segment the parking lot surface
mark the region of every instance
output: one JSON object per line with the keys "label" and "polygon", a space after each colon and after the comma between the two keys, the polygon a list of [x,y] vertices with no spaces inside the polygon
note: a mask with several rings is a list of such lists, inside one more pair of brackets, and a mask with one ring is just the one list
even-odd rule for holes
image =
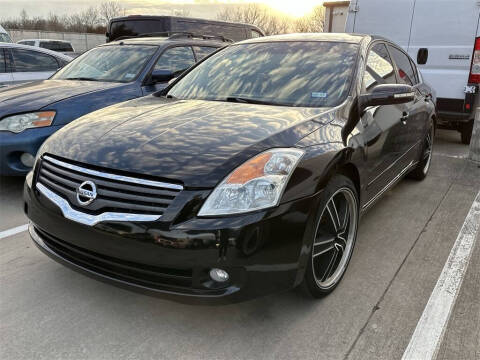
{"label": "parking lot surface", "polygon": [[[422,183],[405,179],[383,197],[361,220],[356,248],[344,279],[334,293],[321,300],[309,300],[295,290],[238,304],[221,306],[199,306],[180,304],[131,292],[93,280],[60,265],[43,255],[32,243],[26,231],[0,238],[0,355],[2,359],[283,359],[401,359],[435,286],[465,220],[480,189],[480,167],[467,160],[468,147],[460,144],[457,132],[438,131],[430,175]],[[438,359],[480,359],[480,238],[476,243],[461,287],[438,350]],[[23,180],[19,178],[0,178],[0,233],[26,223],[21,200]]]}

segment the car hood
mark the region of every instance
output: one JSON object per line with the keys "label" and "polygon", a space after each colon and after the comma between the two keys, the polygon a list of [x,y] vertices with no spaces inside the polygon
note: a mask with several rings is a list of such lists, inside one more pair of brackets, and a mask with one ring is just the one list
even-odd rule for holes
{"label": "car hood", "polygon": [[0,92],[0,118],[8,114],[35,111],[43,108],[56,102],[80,95],[124,85],[123,83],[102,82],[67,80],[44,80],[40,81],[31,82],[15,86],[8,87]]}
{"label": "car hood", "polygon": [[139,173],[166,179],[181,181],[185,186],[195,188],[209,188],[214,186],[231,171],[252,156],[269,148],[293,146],[297,141],[327,122],[327,117],[321,116],[329,109],[323,108],[304,108],[194,100],[171,100],[149,96],[111,106],[89,114],[69,124],[53,135],[41,149],[41,153],[47,153],[82,163],[129,173]]}

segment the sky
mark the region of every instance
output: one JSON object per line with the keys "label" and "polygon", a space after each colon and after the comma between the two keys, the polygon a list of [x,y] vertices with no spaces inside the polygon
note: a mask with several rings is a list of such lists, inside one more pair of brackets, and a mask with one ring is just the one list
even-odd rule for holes
{"label": "sky", "polygon": [[[321,4],[323,0],[261,0],[257,1],[253,0],[118,0],[126,9],[127,14],[139,14],[162,15],[173,14],[175,10],[187,10],[192,17],[215,18],[217,13],[224,8],[228,6],[233,6],[239,3],[256,2],[268,5],[277,10],[295,17],[301,16],[309,12],[316,6]],[[45,16],[52,12],[60,15],[78,12],[90,6],[98,5],[103,0],[0,0],[0,19],[19,16],[21,10],[24,8],[29,16]]]}

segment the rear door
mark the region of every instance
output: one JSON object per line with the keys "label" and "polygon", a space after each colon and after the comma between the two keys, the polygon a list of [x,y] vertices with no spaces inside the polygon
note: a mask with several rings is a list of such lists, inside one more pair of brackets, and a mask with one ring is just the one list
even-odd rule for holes
{"label": "rear door", "polygon": [[13,79],[13,77],[7,66],[6,56],[5,55],[4,48],[0,48],[0,89],[12,83]]}
{"label": "rear door", "polygon": [[405,168],[412,160],[416,162],[418,155],[419,147],[424,136],[429,114],[429,105],[425,100],[425,96],[418,90],[419,82],[418,75],[415,67],[406,53],[398,47],[388,44],[387,46],[390,54],[396,66],[396,77],[398,83],[413,86],[415,90],[415,95],[414,100],[408,103],[398,105],[398,107],[403,109],[402,126],[398,126],[397,138],[399,147],[403,148],[401,157],[399,160],[399,170]]}
{"label": "rear door", "polygon": [[[408,51],[410,55],[417,63],[426,82],[430,84],[437,92],[437,98],[464,99],[464,88],[467,84],[480,11],[479,1],[471,0],[416,0],[412,23],[410,40]],[[419,51],[426,51],[421,49],[428,49],[428,56],[425,64],[418,64]]]}
{"label": "rear door", "polygon": [[15,48],[11,48],[10,51],[13,62],[13,70],[12,74],[14,83],[24,82],[38,80],[47,79],[61,67],[56,58],[48,54],[28,49]]}

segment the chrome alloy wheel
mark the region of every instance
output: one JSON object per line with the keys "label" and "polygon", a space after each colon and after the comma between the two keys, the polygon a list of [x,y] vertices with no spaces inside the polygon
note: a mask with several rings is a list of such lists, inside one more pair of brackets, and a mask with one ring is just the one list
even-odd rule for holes
{"label": "chrome alloy wheel", "polygon": [[335,285],[341,278],[348,264],[353,248],[355,240],[358,217],[358,208],[356,198],[352,191],[346,187],[342,187],[335,192],[327,202],[322,212],[316,229],[311,258],[312,263],[313,275],[318,287],[323,289],[327,289]]}
{"label": "chrome alloy wheel", "polygon": [[423,174],[427,174],[428,171],[431,163],[433,146],[434,132],[434,130],[433,123],[426,136],[425,141],[424,148],[424,152],[422,160],[424,160],[425,164],[423,170]]}

